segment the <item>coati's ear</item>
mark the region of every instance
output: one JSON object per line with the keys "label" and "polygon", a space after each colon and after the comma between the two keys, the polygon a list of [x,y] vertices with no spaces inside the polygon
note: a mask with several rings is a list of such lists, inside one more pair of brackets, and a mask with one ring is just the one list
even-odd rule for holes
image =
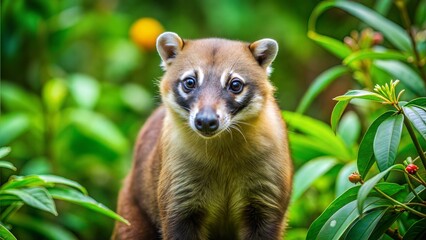
{"label": "coati's ear", "polygon": [[182,39],[175,33],[171,32],[163,32],[157,39],[156,45],[157,49],[158,52],[163,62],[162,65],[163,67],[167,67],[175,57],[181,50],[183,47],[184,43]]}
{"label": "coati's ear", "polygon": [[254,57],[259,64],[261,66],[266,69],[267,69],[275,58],[277,54],[278,50],[278,45],[276,41],[272,39],[262,39],[257,41],[250,44],[249,47]]}

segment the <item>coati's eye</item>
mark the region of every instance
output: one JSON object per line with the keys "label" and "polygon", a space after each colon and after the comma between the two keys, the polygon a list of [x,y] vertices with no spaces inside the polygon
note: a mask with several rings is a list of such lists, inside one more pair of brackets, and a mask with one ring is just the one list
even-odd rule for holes
{"label": "coati's eye", "polygon": [[196,86],[196,79],[193,77],[188,77],[183,80],[183,89],[185,93],[187,93],[193,90]]}
{"label": "coati's eye", "polygon": [[243,89],[244,85],[242,81],[241,80],[237,78],[233,78],[230,83],[228,88],[232,93],[237,94],[241,93]]}

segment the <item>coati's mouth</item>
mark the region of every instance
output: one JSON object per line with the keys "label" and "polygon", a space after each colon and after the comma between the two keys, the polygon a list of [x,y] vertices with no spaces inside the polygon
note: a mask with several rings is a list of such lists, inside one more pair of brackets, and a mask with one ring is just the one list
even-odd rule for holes
{"label": "coati's mouth", "polygon": [[212,132],[206,132],[200,131],[196,129],[194,131],[200,136],[205,139],[212,139],[218,137],[221,133],[222,135],[223,129]]}
{"label": "coati's mouth", "polygon": [[216,135],[219,135],[219,133],[213,133],[205,132],[197,131],[198,134],[202,137],[208,139],[214,138]]}

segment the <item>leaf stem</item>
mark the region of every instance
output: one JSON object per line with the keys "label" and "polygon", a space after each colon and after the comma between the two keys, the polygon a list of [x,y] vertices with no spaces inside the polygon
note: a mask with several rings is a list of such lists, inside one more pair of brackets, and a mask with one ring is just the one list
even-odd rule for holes
{"label": "leaf stem", "polygon": [[417,49],[417,46],[414,34],[411,28],[411,23],[406,6],[405,1],[401,0],[396,0],[396,4],[400,11],[403,23],[404,23],[406,31],[410,39],[412,47],[413,47],[413,51],[415,58],[415,65],[418,69],[424,82],[426,82],[426,74],[423,70],[422,66],[423,64],[419,53]]}
{"label": "leaf stem", "polygon": [[1,222],[5,223],[10,215],[14,213],[20,209],[24,204],[21,202],[14,202],[7,208],[6,209],[0,216],[0,222]]}
{"label": "leaf stem", "polygon": [[424,185],[426,188],[426,183],[419,174],[417,171],[416,175],[423,186]]}
{"label": "leaf stem", "polygon": [[424,214],[410,207],[405,204],[400,202],[386,194],[376,187],[374,187],[375,190],[387,199],[396,204],[402,207],[406,210],[420,217],[425,218],[426,218],[426,214]]}
{"label": "leaf stem", "polygon": [[422,198],[421,200],[421,198],[417,193],[414,188],[411,182],[409,176],[408,178],[408,174],[404,172],[404,177],[405,177],[411,192],[415,195],[415,196],[420,202],[424,202]]}
{"label": "leaf stem", "polygon": [[415,203],[408,203],[405,205],[411,205],[423,207],[426,207],[426,204],[414,202]]}
{"label": "leaf stem", "polygon": [[421,160],[424,167],[426,168],[426,158],[423,150],[420,144],[417,139],[414,131],[413,128],[404,111],[402,109],[402,113],[404,116],[404,124],[406,127],[413,142]]}
{"label": "leaf stem", "polygon": [[[414,176],[410,174],[407,175],[407,176],[414,180],[418,183],[424,185],[423,182]],[[396,169],[395,171],[398,171],[405,174],[408,173],[404,170],[400,170]]]}
{"label": "leaf stem", "polygon": [[393,239],[398,240],[402,240],[403,238],[399,233],[397,229],[393,230],[390,228],[389,228],[386,230],[386,234]]}

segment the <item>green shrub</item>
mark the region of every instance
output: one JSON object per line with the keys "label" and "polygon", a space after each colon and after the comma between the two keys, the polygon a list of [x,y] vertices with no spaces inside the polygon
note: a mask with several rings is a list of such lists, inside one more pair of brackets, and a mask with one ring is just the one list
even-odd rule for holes
{"label": "green shrub", "polygon": [[[58,214],[54,200],[60,200],[70,202],[92,210],[122,222],[129,224],[129,222],[89,196],[86,189],[77,182],[55,175],[29,175],[27,176],[11,176],[8,181],[0,185],[0,209],[2,210],[0,214],[0,238],[5,240],[16,239],[14,235],[9,230],[14,226],[7,221],[22,207],[25,205],[50,213],[57,217]],[[75,239],[75,237],[64,231],[59,228],[52,227],[47,222],[46,224],[33,222],[32,229],[37,231],[47,239]],[[11,169],[9,170],[17,171],[14,165],[7,161],[0,161],[0,168]],[[6,156],[11,151],[7,146],[0,149],[0,159]],[[21,225],[30,225],[32,222],[21,222]],[[21,216],[17,217],[22,221],[26,220],[25,216]]]}
{"label": "green shrub", "polygon": [[[426,40],[423,36],[426,25],[426,13],[425,2],[420,2],[416,9],[416,28],[412,24],[407,11],[406,1],[395,1],[406,30],[383,16],[390,7],[391,1],[378,1],[375,10],[351,1],[326,1],[321,3],[314,9],[309,22],[309,37],[342,60],[342,64],[330,68],[316,78],[301,101],[296,113],[283,113],[291,130],[289,137],[296,164],[303,164],[295,175],[293,201],[293,205],[298,211],[301,204],[306,204],[301,195],[313,185],[322,192],[318,179],[330,177],[335,178],[335,199],[310,226],[307,232],[307,239],[399,239],[423,239],[426,235],[426,187],[425,176],[426,156],[424,151],[426,143],[426,76],[425,72],[426,54]],[[318,121],[302,115],[317,96],[333,82],[342,76],[350,74],[358,90],[351,90],[341,96],[336,97],[337,102],[331,115],[331,127]],[[318,33],[315,28],[318,17],[327,10],[332,8],[337,8],[351,14],[362,21],[364,29],[359,32],[354,31],[342,41]],[[351,111],[344,112],[350,102],[354,104]],[[361,131],[362,126],[368,126],[367,130]],[[357,142],[362,133],[362,140]],[[297,214],[292,213],[290,219]]]}

